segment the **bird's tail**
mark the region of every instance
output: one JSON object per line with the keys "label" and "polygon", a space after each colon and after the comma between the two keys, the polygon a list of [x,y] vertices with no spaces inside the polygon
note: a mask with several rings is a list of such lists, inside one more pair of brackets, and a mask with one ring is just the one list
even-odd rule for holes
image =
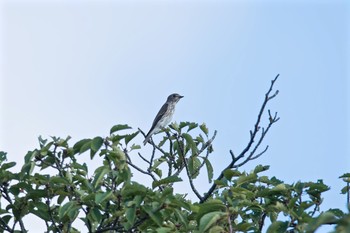
{"label": "bird's tail", "polygon": [[147,134],[145,140],[143,142],[144,145],[148,144],[147,143],[150,139],[152,134],[148,133],[150,134]]}

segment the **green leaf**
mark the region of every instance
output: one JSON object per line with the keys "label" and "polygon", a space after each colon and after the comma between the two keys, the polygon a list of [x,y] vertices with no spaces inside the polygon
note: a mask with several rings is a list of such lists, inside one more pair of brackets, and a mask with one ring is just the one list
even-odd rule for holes
{"label": "green leaf", "polygon": [[[86,146],[89,146],[91,150],[90,151],[90,158],[93,159],[93,158],[97,152],[101,147],[103,144],[104,140],[100,137],[95,137],[95,138],[91,140],[91,142],[86,144]],[[85,145],[84,146],[83,144],[82,149],[85,149]]]}
{"label": "green leaf", "polygon": [[69,196],[69,193],[66,192],[66,195],[59,195],[57,201],[58,204],[61,205],[66,197]]}
{"label": "green leaf", "polygon": [[340,217],[338,218],[343,217],[344,217],[345,214],[342,210],[338,209],[330,209],[326,212],[329,212],[333,214],[335,215],[333,216]]}
{"label": "green leaf", "polygon": [[160,179],[162,176],[162,170],[158,168],[153,168],[152,170],[156,175],[157,173],[157,175]]}
{"label": "green leaf", "polygon": [[41,170],[42,170],[46,168],[51,167],[56,161],[54,156],[47,156],[43,161],[41,165]]}
{"label": "green leaf", "polygon": [[113,196],[113,192],[112,191],[108,191],[108,192],[101,193],[97,193],[95,196],[95,202],[96,204],[100,204],[105,201],[109,199]]}
{"label": "green leaf", "polygon": [[140,145],[136,145],[134,144],[130,147],[130,151],[138,149],[141,149],[141,146]]}
{"label": "green leaf", "polygon": [[131,127],[126,124],[117,124],[119,125],[115,125],[111,128],[110,133],[111,134],[115,133],[114,132],[127,129],[131,129]]}
{"label": "green leaf", "polygon": [[3,151],[0,151],[0,164],[5,161],[7,160],[7,155],[6,157],[7,153]]}
{"label": "green leaf", "polygon": [[[174,122],[170,124],[169,127],[174,130],[178,132],[179,133],[180,132],[180,128],[178,124],[175,122]],[[180,123],[180,124],[181,125],[183,122]]]}
{"label": "green leaf", "polygon": [[53,144],[53,142],[49,142],[49,143],[42,147],[40,151],[40,154],[43,156],[49,155],[48,154],[50,150],[50,148]]}
{"label": "green leaf", "polygon": [[94,188],[96,189],[99,185],[100,186],[103,181],[104,176],[109,172],[110,172],[110,170],[107,166],[104,166],[97,168],[95,171],[94,179],[92,183]]}
{"label": "green leaf", "polygon": [[347,194],[349,192],[350,188],[348,186],[344,186],[341,190],[341,194]]}
{"label": "green leaf", "polygon": [[208,136],[208,132],[209,132],[208,128],[207,128],[205,123],[204,123],[200,125],[200,128],[205,135]]}
{"label": "green leaf", "polygon": [[201,164],[200,160],[196,157],[198,156],[191,156],[188,160],[188,166],[190,173],[191,177],[194,179],[198,176],[199,172],[198,170]]}
{"label": "green leaf", "polygon": [[90,149],[91,141],[91,139],[83,139],[79,141],[73,146],[73,148],[75,153],[80,153],[80,154],[84,152],[89,149]]}
{"label": "green leaf", "polygon": [[266,232],[267,233],[285,233],[288,227],[288,221],[284,222],[280,221],[276,221],[272,223],[268,228]]}
{"label": "green leaf", "polygon": [[103,140],[104,141],[102,137],[94,137],[96,138],[92,139],[91,144],[91,150],[95,151],[95,152],[99,150],[103,144]]}
{"label": "green leaf", "polygon": [[213,178],[213,168],[209,160],[205,158],[205,163],[207,171],[208,177],[208,182],[211,183]]}
{"label": "green leaf", "polygon": [[346,173],[341,176],[338,178],[350,178],[350,173]]}
{"label": "green leaf", "polygon": [[228,215],[224,212],[223,212],[216,211],[205,214],[200,220],[199,225],[199,232],[204,232],[208,230],[212,227],[217,225],[217,223],[220,219],[228,217],[226,216]]}
{"label": "green leaf", "polygon": [[68,180],[59,176],[55,176],[51,177],[49,181],[51,185],[58,184],[63,184],[67,185],[69,184]]}
{"label": "green leaf", "polygon": [[287,184],[278,184],[278,185],[271,189],[271,191],[283,192],[288,190],[287,186],[285,185]]}
{"label": "green leaf", "polygon": [[179,220],[181,224],[185,226],[185,228],[188,228],[188,221],[189,223],[187,216],[184,215],[183,212],[180,212],[182,211],[176,208],[173,210],[175,211],[175,215],[178,220],[178,222]]}
{"label": "green leaf", "polygon": [[94,208],[93,207],[91,211],[89,211],[89,219],[93,220],[92,221],[92,222],[99,223],[102,219],[103,216],[102,215],[100,211],[98,210],[100,209]]}
{"label": "green leaf", "polygon": [[189,123],[187,132],[188,132],[193,129],[198,127],[198,124],[193,122]]}
{"label": "green leaf", "polygon": [[264,166],[263,165],[259,165],[255,167],[254,172],[255,174],[265,171],[269,169],[269,166],[268,165]]}
{"label": "green leaf", "polygon": [[28,182],[23,181],[21,182],[20,182],[11,186],[9,189],[9,190],[12,194],[16,196],[21,192],[24,190],[29,191],[33,190],[32,189],[32,185],[27,183]]}
{"label": "green leaf", "polygon": [[252,227],[252,223],[244,222],[240,222],[242,223],[237,224],[236,229],[237,227],[238,232],[248,232],[251,227]]}
{"label": "green leaf", "polygon": [[70,164],[71,167],[75,169],[84,171],[86,173],[88,172],[88,168],[86,163],[81,164],[76,162],[74,162]]}
{"label": "green leaf", "polygon": [[125,198],[129,197],[133,197],[138,195],[145,196],[147,194],[148,190],[146,187],[140,184],[135,182],[136,183],[127,184],[123,187],[121,195]]}
{"label": "green leaf", "polygon": [[25,157],[25,161],[26,161],[24,165],[22,166],[21,173],[29,175],[32,173],[35,166],[35,163],[31,160],[34,155],[34,153],[28,152],[26,156]]}
{"label": "green leaf", "polygon": [[63,147],[67,148],[68,146],[68,141],[72,138],[69,136],[68,135],[66,139],[62,139],[58,138],[57,139],[53,137],[52,137],[55,142],[56,142],[57,146]]}
{"label": "green leaf", "polygon": [[36,190],[31,190],[26,197],[26,198],[30,199],[34,199],[34,200],[48,196],[47,195],[47,190],[43,189],[43,190],[38,189]]}
{"label": "green leaf", "polygon": [[15,166],[16,164],[16,162],[8,162],[10,163],[5,163],[1,166],[1,170],[6,170],[10,168]]}
{"label": "green leaf", "polygon": [[327,212],[322,213],[316,218],[307,225],[306,232],[314,232],[321,226],[325,224],[328,224],[337,220],[337,219],[332,212],[327,211]]}
{"label": "green leaf", "polygon": [[218,211],[218,212],[222,212],[226,211],[226,207],[221,200],[220,200],[212,199],[214,200],[209,200],[206,202],[199,205],[199,208],[197,216],[197,221],[199,221],[202,217],[204,215],[208,213]]}
{"label": "green leaf", "polygon": [[180,177],[176,176],[171,176],[167,177],[158,181],[153,181],[152,186],[153,189],[161,185],[168,184],[173,184],[173,183],[182,181],[182,179]]}
{"label": "green leaf", "polygon": [[187,121],[188,122],[180,122],[178,126],[180,129],[181,129],[189,125],[191,123]]}
{"label": "green leaf", "polygon": [[5,222],[7,225],[8,223],[11,219],[13,216],[11,215],[7,215],[3,216],[3,214],[1,217],[4,223]]}
{"label": "green leaf", "polygon": [[39,144],[41,148],[46,145],[47,141],[47,139],[43,139],[42,136],[40,136],[38,137],[39,143]]}
{"label": "green leaf", "polygon": [[169,138],[167,137],[163,137],[163,139],[159,142],[158,147],[162,147]]}
{"label": "green leaf", "polygon": [[159,233],[167,233],[174,232],[172,228],[168,227],[159,227],[161,228],[157,228],[156,232]]}
{"label": "green leaf", "polygon": [[81,154],[85,152],[90,149],[91,149],[91,141],[93,140],[89,139],[85,144],[83,144],[79,151],[79,154]]}
{"label": "green leaf", "polygon": [[219,187],[226,187],[228,184],[226,179],[223,179],[219,180],[214,180],[214,184],[215,184]]}
{"label": "green leaf", "polygon": [[211,227],[208,233],[221,233],[225,232],[225,229],[223,227],[219,226],[215,226]]}
{"label": "green leaf", "polygon": [[131,134],[128,134],[125,138],[125,143],[126,145],[135,137],[139,134],[139,131],[136,132]]}
{"label": "green leaf", "polygon": [[62,219],[66,218],[67,216],[70,221],[71,221],[75,219],[79,211],[79,206],[76,201],[70,201],[68,202],[62,206],[60,206],[59,211],[59,218]]}
{"label": "green leaf", "polygon": [[134,205],[133,207],[129,208],[126,209],[125,214],[127,221],[126,228],[127,230],[131,228],[133,225],[136,219],[136,209]]}
{"label": "green leaf", "polygon": [[257,175],[253,173],[246,175],[241,175],[236,181],[236,183],[238,186],[246,183],[252,183],[256,182],[257,178]]}
{"label": "green leaf", "polygon": [[50,217],[48,210],[48,206],[46,204],[39,202],[37,203],[32,203],[30,212],[34,214],[45,221],[50,221],[51,218]]}
{"label": "green leaf", "polygon": [[192,137],[190,137],[192,136],[186,133],[184,133],[181,135],[185,138],[187,145],[188,146],[190,147],[192,152],[192,156],[196,155],[198,150],[198,149]]}
{"label": "green leaf", "polygon": [[162,221],[163,223],[160,213],[160,211],[156,211],[158,210],[152,208],[149,206],[142,206],[142,208],[148,215],[158,226],[162,226]]}
{"label": "green leaf", "polygon": [[323,181],[324,180],[318,180],[317,183],[309,182],[308,181],[307,185],[309,188],[309,189],[305,191],[310,195],[317,195],[321,193],[329,190],[330,188],[330,187],[324,184]]}
{"label": "green leaf", "polygon": [[234,177],[237,177],[243,174],[237,170],[226,169],[223,173],[225,178],[228,180],[231,180],[233,176]]}

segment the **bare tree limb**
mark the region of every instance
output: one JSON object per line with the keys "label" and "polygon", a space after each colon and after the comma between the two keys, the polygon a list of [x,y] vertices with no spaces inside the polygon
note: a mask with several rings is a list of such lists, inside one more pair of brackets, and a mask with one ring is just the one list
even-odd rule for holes
{"label": "bare tree limb", "polygon": [[[258,115],[256,122],[255,122],[253,130],[250,130],[250,139],[247,144],[247,145],[237,157],[235,157],[231,149],[230,152],[232,159],[229,165],[224,169],[222,171],[216,180],[221,180],[224,176],[224,172],[225,170],[239,167],[243,165],[249,161],[255,159],[259,157],[267,151],[268,147],[266,147],[263,151],[256,155],[255,153],[261,144],[271,126],[279,120],[279,117],[277,117],[277,111],[272,117],[270,110],[268,110],[269,118],[269,123],[266,129],[262,127],[262,132],[259,137],[257,142],[253,148],[253,145],[258,136],[257,135],[261,127],[261,120],[266,108],[267,103],[278,95],[279,91],[277,90],[272,94],[271,94],[275,83],[279,76],[279,73],[271,82],[270,86],[267,92],[266,92],[264,100],[260,109]],[[213,184],[208,191],[203,197],[200,203],[202,203],[210,197],[217,187],[217,184],[213,183]],[[249,153],[248,157],[240,163],[235,164],[244,157],[247,153]]]}

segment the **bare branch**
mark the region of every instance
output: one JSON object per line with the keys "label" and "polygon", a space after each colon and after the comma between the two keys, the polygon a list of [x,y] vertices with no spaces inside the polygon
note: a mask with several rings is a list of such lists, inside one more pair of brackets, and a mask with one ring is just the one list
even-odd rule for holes
{"label": "bare branch", "polygon": [[148,164],[150,164],[150,161],[149,161],[145,158],[139,153],[138,152],[139,157]]}
{"label": "bare branch", "polygon": [[266,147],[263,151],[258,154],[254,156],[253,155],[252,153],[250,156],[249,156],[242,162],[238,164],[232,166],[234,167],[231,168],[237,168],[242,166],[248,162],[249,161],[257,159],[259,157],[266,152],[269,146],[266,146]]}
{"label": "bare branch", "polygon": [[198,198],[200,201],[201,203],[203,198],[201,195],[200,195],[198,191],[194,185],[192,177],[192,175],[189,170],[187,161],[184,155],[184,150],[181,145],[181,142],[180,144],[177,138],[177,141],[181,151],[181,156],[179,153],[179,155],[183,161],[185,168],[188,179],[192,190]]}
{"label": "bare branch", "polygon": [[[134,168],[136,170],[151,177],[154,181],[158,181],[154,175],[152,173],[150,168],[147,170],[149,171],[146,171],[142,169],[137,166],[132,162],[130,157],[128,153],[129,152],[125,150],[124,152],[127,158],[127,164]],[[150,167],[151,167],[152,164],[150,162]],[[162,189],[162,187],[158,187],[160,188],[161,191]]]}
{"label": "bare branch", "polygon": [[[270,86],[267,92],[266,92],[264,100],[258,114],[258,116],[253,128],[253,130],[250,130],[250,139],[247,144],[247,145],[237,157],[234,156],[231,149],[230,152],[232,159],[231,163],[224,169],[222,171],[216,180],[221,180],[224,176],[224,172],[225,170],[239,167],[250,161],[259,157],[267,151],[268,146],[261,152],[259,154],[255,155],[256,152],[270,128],[270,127],[280,119],[277,116],[277,111],[273,117],[268,109],[269,119],[269,123],[267,127],[262,129],[262,131],[258,140],[254,147],[253,146],[254,142],[257,137],[257,134],[261,127],[261,120],[266,108],[267,103],[278,95],[278,90],[275,91],[274,94],[271,94],[275,83],[279,76],[279,73],[271,82]],[[210,188],[201,201],[201,203],[205,201],[210,197],[217,187],[218,186],[214,183]],[[238,164],[235,164],[242,158],[249,152],[248,156],[245,160]]]}
{"label": "bare branch", "polygon": [[229,151],[233,161],[234,160],[236,159],[234,154],[232,150]]}
{"label": "bare branch", "polygon": [[215,130],[213,135],[207,142],[203,144],[202,148],[198,151],[198,155],[200,154],[211,145],[215,138],[217,134],[217,131]]}

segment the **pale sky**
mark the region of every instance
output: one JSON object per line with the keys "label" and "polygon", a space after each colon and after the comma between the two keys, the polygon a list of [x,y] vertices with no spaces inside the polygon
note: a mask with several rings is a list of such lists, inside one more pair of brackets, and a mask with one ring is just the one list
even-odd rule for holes
{"label": "pale sky", "polygon": [[[346,172],[350,172],[349,123],[350,5],[346,0],[312,1],[282,1],[213,1],[24,1],[2,0],[0,4],[0,75],[1,79],[0,150],[8,152],[8,159],[22,165],[25,153],[37,147],[37,136],[72,136],[72,144],[80,139],[97,136],[107,136],[111,127],[116,124],[129,124],[136,131],[138,127],[147,131],[159,109],[169,94],[176,92],[185,96],[178,104],[173,120],[177,122],[186,121],[205,122],[211,131],[218,130],[212,158],[216,176],[230,160],[229,150],[239,153],[247,143],[260,106],[271,79],[280,74],[276,87],[281,93],[271,102],[270,109],[279,113],[280,121],[273,126],[262,148],[267,144],[271,147],[264,155],[241,169],[249,171],[258,164],[270,165],[270,169],[265,175],[274,176],[288,183],[321,179],[332,188],[324,196],[323,210],[330,208],[346,209],[346,196],[338,194],[344,185],[338,177]],[[183,186],[177,188],[180,193],[190,189],[185,181]],[[209,188],[202,183],[207,181],[205,176],[200,183],[202,193]],[[141,153],[147,156],[151,148],[142,146]],[[143,139],[140,134],[136,140],[141,144]],[[142,177],[135,172],[136,179]]]}

